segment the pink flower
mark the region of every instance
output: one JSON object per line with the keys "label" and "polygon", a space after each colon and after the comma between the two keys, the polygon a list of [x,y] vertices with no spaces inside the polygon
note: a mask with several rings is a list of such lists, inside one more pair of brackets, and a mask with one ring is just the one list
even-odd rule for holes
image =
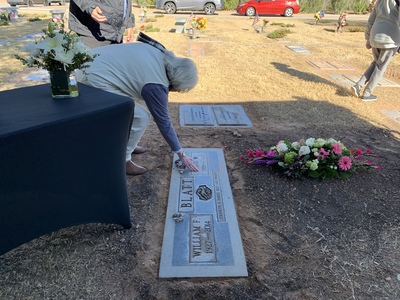
{"label": "pink flower", "polygon": [[264,153],[262,150],[257,150],[256,149],[255,154],[257,157],[262,157]]}
{"label": "pink flower", "polygon": [[353,149],[352,154],[358,156],[362,156],[363,154],[363,152],[361,148],[358,148],[354,150]]}
{"label": "pink flower", "polygon": [[368,154],[372,154],[372,150],[370,149],[366,149],[366,153]]}
{"label": "pink flower", "polygon": [[334,143],[332,144],[333,150],[333,152],[336,154],[341,154],[342,152],[342,151],[340,143]]}
{"label": "pink flower", "polygon": [[343,156],[339,159],[338,164],[340,169],[346,171],[346,170],[350,170],[350,169],[352,165],[351,159],[347,156]]}
{"label": "pink flower", "polygon": [[324,149],[325,148],[320,148],[318,151],[318,159],[319,157],[322,161],[323,160],[328,156],[329,156],[329,152]]}
{"label": "pink flower", "polygon": [[248,151],[248,153],[247,157],[250,158],[254,157],[254,155],[253,151]]}

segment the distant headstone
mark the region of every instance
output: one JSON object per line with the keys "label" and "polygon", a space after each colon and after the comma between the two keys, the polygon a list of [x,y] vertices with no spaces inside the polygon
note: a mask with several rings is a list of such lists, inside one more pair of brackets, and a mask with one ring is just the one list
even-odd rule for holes
{"label": "distant headstone", "polygon": [[180,125],[184,127],[243,127],[248,128],[253,126],[243,109],[241,105],[180,105]]}
{"label": "distant headstone", "polygon": [[392,119],[395,120],[395,121],[400,123],[400,111],[392,110],[381,110],[382,113]]}
{"label": "distant headstone", "polygon": [[39,70],[34,72],[30,74],[22,80],[31,81],[49,81],[49,75],[48,71],[43,69],[39,69]]}
{"label": "distant headstone", "polygon": [[[160,278],[187,277],[235,277],[248,276],[247,268],[232,195],[224,157],[222,149],[211,148],[184,149],[187,156],[191,157],[199,169],[199,173],[186,170],[180,173],[177,167],[173,165],[163,241],[159,274]],[[174,160],[179,159],[176,154]]]}
{"label": "distant headstone", "polygon": [[299,54],[308,54],[312,53],[310,51],[306,49],[301,46],[286,46],[286,47],[295,52]]}
{"label": "distant headstone", "polygon": [[204,56],[205,54],[205,45],[200,43],[190,43],[188,46],[188,51],[187,49],[188,56],[192,57],[197,56]]}
{"label": "distant headstone", "polygon": [[43,32],[41,33],[34,33],[28,34],[24,36],[15,38],[15,40],[27,40],[36,39],[41,37],[45,34]]}
{"label": "distant headstone", "polygon": [[66,11],[64,10],[51,10],[50,12],[52,15],[53,20],[54,18],[58,18],[62,21],[66,20],[65,19],[65,15]]}
{"label": "distant headstone", "polygon": [[185,33],[186,31],[186,27],[187,19],[185,18],[175,18],[175,33]]}
{"label": "distant headstone", "polygon": [[354,68],[342,62],[332,61],[307,61],[308,63],[316,68],[322,69],[325,70],[354,70]]}

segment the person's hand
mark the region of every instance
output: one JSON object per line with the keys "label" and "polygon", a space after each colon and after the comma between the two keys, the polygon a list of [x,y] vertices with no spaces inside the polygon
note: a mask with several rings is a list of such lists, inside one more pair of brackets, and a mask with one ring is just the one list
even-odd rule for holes
{"label": "person's hand", "polygon": [[129,43],[133,42],[134,40],[134,28],[128,28],[127,31],[127,35],[126,42]]}
{"label": "person's hand", "polygon": [[96,21],[99,23],[105,23],[107,21],[107,17],[102,14],[102,9],[101,11],[100,7],[96,6],[93,10],[91,14],[91,17]]}
{"label": "person's hand", "polygon": [[197,172],[198,170],[197,166],[195,164],[191,158],[185,155],[186,154],[182,151],[178,153],[178,156],[184,166],[190,170],[190,171]]}

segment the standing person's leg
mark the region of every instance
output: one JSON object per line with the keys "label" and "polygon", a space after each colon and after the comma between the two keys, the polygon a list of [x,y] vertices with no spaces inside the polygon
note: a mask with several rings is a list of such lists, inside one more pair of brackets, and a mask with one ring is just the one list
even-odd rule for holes
{"label": "standing person's leg", "polygon": [[146,169],[142,167],[137,165],[131,161],[131,157],[132,153],[136,147],[147,127],[150,121],[150,114],[143,106],[139,104],[135,100],[135,107],[134,116],[128,141],[126,153],[126,173],[129,175],[138,175],[146,172]]}
{"label": "standing person's leg", "polygon": [[366,85],[375,69],[376,65],[375,61],[373,61],[361,77],[357,83],[353,86],[352,87],[352,92],[355,97],[360,97],[360,91],[362,87]]}
{"label": "standing person's leg", "polygon": [[[363,95],[364,100],[372,100],[372,93],[374,89],[378,84],[382,78],[391,60],[396,53],[397,52],[397,48],[386,49],[382,49],[372,48],[372,52],[374,57],[375,67],[365,87]],[[377,99],[374,95],[375,100]]]}

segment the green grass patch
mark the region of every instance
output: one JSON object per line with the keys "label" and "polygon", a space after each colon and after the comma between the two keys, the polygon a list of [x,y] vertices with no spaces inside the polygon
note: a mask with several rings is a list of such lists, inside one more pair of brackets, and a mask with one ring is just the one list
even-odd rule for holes
{"label": "green grass patch", "polygon": [[136,30],[136,33],[141,31],[146,32],[159,32],[160,30],[159,28],[153,27],[154,26],[150,24],[148,25],[143,25],[138,28],[138,30]]}
{"label": "green grass patch", "polygon": [[155,18],[146,18],[145,21],[145,23],[152,22],[157,22],[157,19]]}
{"label": "green grass patch", "polygon": [[276,30],[268,34],[267,37],[271,38],[272,39],[282,38],[286,36],[287,36],[287,34],[291,33],[290,29],[280,29]]}
{"label": "green grass patch", "polygon": [[295,25],[293,24],[288,24],[282,23],[274,22],[269,25],[273,26],[288,27],[295,27]]}

